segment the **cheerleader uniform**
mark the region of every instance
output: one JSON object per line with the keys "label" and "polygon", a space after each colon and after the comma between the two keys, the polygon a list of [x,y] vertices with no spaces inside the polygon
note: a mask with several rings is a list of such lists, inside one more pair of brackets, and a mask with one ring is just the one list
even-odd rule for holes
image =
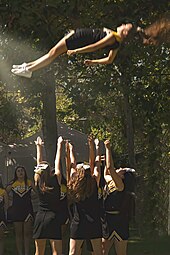
{"label": "cheerleader uniform", "polygon": [[58,182],[57,177],[58,176],[55,175],[51,176],[46,186],[52,188],[43,193],[37,185],[37,189],[39,198],[39,206],[38,211],[36,215],[35,220],[33,234],[33,238],[36,239],[49,239],[60,240],[62,239],[61,232],[61,223],[60,216],[61,212],[60,207],[60,186]]}
{"label": "cheerleader uniform", "polygon": [[95,188],[93,194],[89,197],[82,201],[76,202],[72,205],[72,215],[70,227],[70,238],[78,240],[91,239],[101,238],[102,237],[102,233],[100,215],[100,206],[98,198],[98,189],[97,184],[96,182]]}
{"label": "cheerleader uniform", "polygon": [[6,221],[6,217],[4,207],[4,196],[5,190],[1,188],[0,189],[0,227],[6,228],[7,227],[6,223],[7,225]]}
{"label": "cheerleader uniform", "polygon": [[[88,45],[93,44],[104,38],[107,34],[105,30],[104,32],[104,29],[96,29],[86,28],[82,28],[80,29],[75,29],[73,34],[68,38],[66,40],[66,45],[68,50],[72,50],[76,49],[81,48]],[[115,50],[119,48],[120,46],[121,39],[117,33],[113,31],[110,33],[113,33],[115,37],[115,42],[111,45],[105,47],[105,49],[110,50]]]}
{"label": "cheerleader uniform", "polygon": [[107,229],[104,230],[107,232],[103,232],[103,237],[108,239],[110,240],[115,237],[118,241],[127,240],[128,240],[129,234],[129,219],[128,214],[126,211],[122,212],[122,205],[124,201],[125,197],[125,191],[117,191],[114,183],[111,179],[106,185],[105,189],[104,204],[106,215],[106,219]]}
{"label": "cheerleader uniform", "polygon": [[31,184],[31,180],[27,180],[27,184],[26,186],[24,181],[21,182],[17,180],[12,184],[12,188],[11,190],[13,195],[13,199],[12,206],[8,208],[7,214],[7,218],[9,222],[27,222],[30,218],[33,219],[33,208],[31,198],[31,192],[32,188]]}
{"label": "cheerleader uniform", "polygon": [[61,211],[59,216],[60,218],[61,225],[67,224],[69,221],[68,203],[67,198],[67,184],[66,180],[62,175],[61,186],[60,201],[60,209]]}
{"label": "cheerleader uniform", "polygon": [[[103,201],[103,188],[101,184],[101,182],[98,188],[98,197],[100,208],[100,217],[102,225],[102,233],[106,233],[106,228],[107,226],[106,221],[104,208]],[[88,240],[90,239],[86,240],[86,247],[89,252],[93,252],[93,250],[92,245],[90,240]]]}

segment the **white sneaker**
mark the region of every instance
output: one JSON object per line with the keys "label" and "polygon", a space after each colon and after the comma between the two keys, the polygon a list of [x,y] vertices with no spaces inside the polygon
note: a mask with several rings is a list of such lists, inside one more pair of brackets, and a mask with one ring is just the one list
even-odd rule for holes
{"label": "white sneaker", "polygon": [[27,78],[31,78],[32,76],[32,71],[30,71],[25,67],[24,66],[20,68],[15,68],[11,70],[12,73],[18,76],[26,77]]}
{"label": "white sneaker", "polygon": [[25,67],[26,67],[27,63],[24,63],[20,65],[13,65],[12,68],[15,69],[19,69]]}

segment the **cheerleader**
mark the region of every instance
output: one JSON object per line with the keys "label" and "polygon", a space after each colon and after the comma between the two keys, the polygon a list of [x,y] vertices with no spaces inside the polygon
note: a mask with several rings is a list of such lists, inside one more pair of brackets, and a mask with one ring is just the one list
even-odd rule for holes
{"label": "cheerleader", "polygon": [[122,26],[117,27],[116,31],[106,28],[97,29],[89,28],[77,29],[73,30],[68,34],[61,39],[48,53],[36,60],[32,62],[26,63],[21,64],[23,65],[13,65],[13,69],[11,71],[14,75],[22,76],[27,78],[31,78],[33,72],[48,65],[56,59],[57,57],[66,53],[69,55],[75,55],[73,54],[83,53],[94,52],[101,49],[105,49],[109,52],[108,56],[100,59],[90,60],[88,59],[84,61],[85,65],[107,64],[111,64],[114,60],[116,56],[121,43],[126,38],[134,26],[130,23],[125,24],[120,25]]}
{"label": "cheerleader", "polygon": [[[70,226],[70,242],[69,255],[75,255],[79,254],[84,240],[90,239],[92,244],[93,250],[95,255],[102,255],[102,248],[101,244],[102,230],[100,218],[100,206],[98,198],[98,190],[100,179],[100,163],[99,146],[99,142],[100,141],[96,140],[96,155],[95,166],[92,170],[89,165],[83,164],[76,164],[76,162],[73,150],[73,146],[69,143],[70,154],[71,168],[69,174],[68,190],[68,194],[69,202],[72,204],[71,209],[71,214],[72,214]],[[93,142],[91,138],[89,138],[89,143],[92,147]]]}
{"label": "cheerleader", "polygon": [[62,241],[61,224],[60,217],[61,211],[60,207],[61,203],[60,204],[61,184],[61,177],[60,162],[62,145],[63,141],[62,137],[58,138],[56,158],[55,161],[55,169],[54,173],[48,162],[42,161],[42,145],[43,143],[40,137],[38,137],[36,142],[37,150],[37,160],[39,163],[36,168],[34,177],[36,189],[37,189],[39,200],[39,206],[38,211],[35,218],[33,237],[35,240],[35,244],[36,250],[35,255],[44,255],[45,251],[46,243],[47,240],[50,240],[51,248],[53,255],[62,255]]}
{"label": "cheerleader", "polygon": [[8,205],[8,196],[6,191],[3,186],[2,181],[1,175],[0,177],[0,255],[3,255],[4,253],[4,232],[7,226],[6,224],[7,224],[6,220],[6,216]]}
{"label": "cheerleader", "polygon": [[14,177],[14,178],[7,187],[7,193],[13,192],[12,193],[12,204],[8,209],[7,214],[7,218],[8,222],[12,222],[14,225],[16,241],[16,245],[18,253],[18,255],[30,255],[30,243],[32,236],[33,213],[33,208],[31,198],[31,189],[35,190],[35,188],[31,180],[28,179],[25,167],[21,166],[17,166],[15,170]]}
{"label": "cheerleader", "polygon": [[104,198],[104,206],[106,214],[106,223],[107,225],[106,232],[102,234],[104,235],[103,242],[103,247],[104,255],[108,255],[111,248],[114,242],[116,253],[116,255],[126,255],[127,249],[127,242],[129,235],[129,220],[127,206],[126,210],[122,210],[123,204],[126,197],[124,192],[125,188],[123,180],[124,176],[124,171],[117,171],[114,167],[112,158],[110,145],[110,141],[105,141],[106,155],[106,168],[104,174],[105,180],[106,182]]}
{"label": "cheerleader", "polygon": [[67,254],[68,252],[69,233],[69,213],[68,209],[67,192],[67,181],[64,175],[62,173],[61,183],[61,187],[60,204],[60,212],[59,214],[61,227],[62,233],[62,252],[63,254]]}
{"label": "cheerleader", "polygon": [[65,148],[66,172],[66,178],[62,172],[61,187],[61,195],[60,199],[61,203],[61,213],[60,213],[62,228],[62,232],[63,254],[68,254],[69,233],[69,225],[70,221],[69,216],[68,202],[67,189],[68,178],[68,174],[70,167],[70,160],[68,156],[69,144],[67,140],[65,142]]}

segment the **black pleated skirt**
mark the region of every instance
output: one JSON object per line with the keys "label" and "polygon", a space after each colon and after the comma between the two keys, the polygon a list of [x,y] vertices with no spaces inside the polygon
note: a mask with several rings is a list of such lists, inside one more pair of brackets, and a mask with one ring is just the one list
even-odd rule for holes
{"label": "black pleated skirt", "polygon": [[48,240],[52,239],[56,240],[60,240],[62,239],[61,230],[61,223],[58,214],[54,212],[50,211],[38,211],[35,218],[33,233],[33,238],[36,239],[48,239]]}

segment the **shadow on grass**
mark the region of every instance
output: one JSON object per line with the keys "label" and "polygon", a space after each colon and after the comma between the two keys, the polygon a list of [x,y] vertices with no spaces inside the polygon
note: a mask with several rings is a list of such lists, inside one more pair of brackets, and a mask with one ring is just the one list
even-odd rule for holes
{"label": "shadow on grass", "polygon": [[[142,239],[137,237],[133,237],[129,239],[128,246],[128,255],[170,255],[170,235],[169,237],[165,236],[167,237],[162,237],[154,239]],[[16,251],[15,240],[15,235],[12,227],[11,225],[5,235],[5,250],[4,255],[17,255]],[[49,242],[47,242],[45,255],[50,255],[51,251]],[[31,246],[31,250],[30,255],[34,255],[35,253],[34,241],[32,239]],[[83,250],[83,254],[81,255],[90,255],[90,253],[86,251],[86,247],[84,245]],[[110,255],[115,255],[114,246],[110,252]]]}

